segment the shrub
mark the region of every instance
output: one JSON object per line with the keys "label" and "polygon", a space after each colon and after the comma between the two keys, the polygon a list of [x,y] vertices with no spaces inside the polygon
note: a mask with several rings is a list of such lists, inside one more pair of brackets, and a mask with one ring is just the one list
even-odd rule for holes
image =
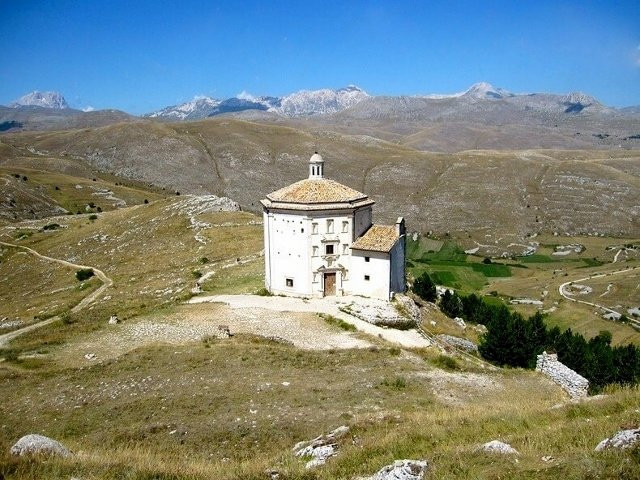
{"label": "shrub", "polygon": [[272,296],[271,292],[264,287],[261,288],[255,292],[256,295],[261,296]]}
{"label": "shrub", "polygon": [[49,230],[54,230],[59,228],[60,226],[60,225],[56,223],[51,223],[53,224],[48,224],[43,227],[42,230],[46,231]]}
{"label": "shrub", "polygon": [[415,281],[412,288],[413,292],[425,301],[434,302],[437,297],[436,287],[432,280],[427,272],[423,272]]}
{"label": "shrub", "polygon": [[453,357],[446,355],[441,354],[432,362],[439,367],[446,370],[460,370],[460,367],[457,361]]}
{"label": "shrub", "polygon": [[148,199],[144,199],[144,204],[148,204],[149,203]]}
{"label": "shrub", "polygon": [[92,268],[88,268],[86,269],[81,269],[76,271],[75,275],[77,279],[77,280],[82,281],[86,280],[94,276],[95,274]]}
{"label": "shrub", "polygon": [[69,312],[65,312],[60,315],[60,319],[61,319],[63,323],[68,325],[74,323],[74,321]]}
{"label": "shrub", "polygon": [[194,270],[193,269],[192,274],[195,278],[199,278],[202,277],[203,274],[202,273],[200,270]]}
{"label": "shrub", "polygon": [[206,257],[201,257],[200,259],[200,263],[202,264],[206,264],[209,263],[209,259]]}
{"label": "shrub", "polygon": [[88,220],[95,221],[97,218],[98,220],[98,215],[94,214],[91,214],[88,218],[90,219]]}
{"label": "shrub", "polygon": [[483,260],[483,264],[492,264],[492,260],[488,257],[485,257]]}
{"label": "shrub", "polygon": [[395,390],[400,390],[406,388],[407,384],[406,378],[399,376],[394,379],[390,379],[386,378],[383,380],[381,384],[386,387],[388,387]]}

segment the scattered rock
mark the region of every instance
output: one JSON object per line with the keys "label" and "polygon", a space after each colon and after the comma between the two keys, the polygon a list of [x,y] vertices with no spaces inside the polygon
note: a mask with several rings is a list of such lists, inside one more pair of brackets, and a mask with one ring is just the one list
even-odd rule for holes
{"label": "scattered rock", "polygon": [[471,353],[478,351],[478,346],[474,343],[469,340],[462,338],[454,336],[444,334],[440,334],[435,337],[452,346]]}
{"label": "scattered rock", "polygon": [[114,325],[120,323],[120,321],[117,315],[111,315],[108,322],[109,325]]}
{"label": "scattered rock", "polygon": [[374,475],[369,477],[361,477],[361,480],[421,480],[424,476],[428,468],[428,462],[421,460],[397,460],[392,464],[385,466]]}
{"label": "scattered rock", "polygon": [[311,457],[305,467],[308,469],[324,464],[328,458],[337,455],[338,446],[337,441],[341,438],[349,431],[349,427],[345,426],[341,426],[325,435],[321,435],[310,441],[298,442],[293,448],[295,456],[300,457]]}
{"label": "scattered rock", "polygon": [[473,326],[473,329],[477,331],[482,334],[486,333],[488,330],[486,326],[482,324],[478,324]]}
{"label": "scattered rock", "polygon": [[509,455],[517,455],[520,453],[508,444],[498,440],[494,440],[480,446],[477,450],[483,451],[489,453],[495,453]]}
{"label": "scattered rock", "polygon": [[595,451],[602,451],[611,448],[625,449],[630,448],[640,443],[640,428],[637,429],[621,430],[616,433],[613,437],[604,439],[596,446]]}
{"label": "scattered rock", "polygon": [[91,361],[96,359],[97,358],[96,354],[92,353],[87,353],[89,354],[85,354],[84,357],[86,360],[90,360]]}
{"label": "scattered rock", "polygon": [[218,333],[217,337],[220,338],[229,338],[233,335],[232,334],[228,325],[218,325]]}
{"label": "scattered rock", "polygon": [[466,330],[466,325],[465,321],[461,318],[459,317],[455,317],[453,320],[454,323],[458,326],[464,330],[465,328]]}
{"label": "scattered rock", "polygon": [[66,457],[72,454],[66,447],[57,441],[42,435],[36,434],[30,434],[22,437],[11,447],[10,452],[14,456],[37,455],[54,455]]}

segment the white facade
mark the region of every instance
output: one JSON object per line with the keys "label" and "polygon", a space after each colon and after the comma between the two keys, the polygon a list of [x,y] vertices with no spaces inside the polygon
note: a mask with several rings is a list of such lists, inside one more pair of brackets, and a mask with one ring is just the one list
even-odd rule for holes
{"label": "white facade", "polygon": [[[372,201],[367,196],[338,183],[324,178],[324,162],[317,153],[310,159],[309,178],[272,193],[262,202],[263,207],[265,258],[265,286],[271,293],[307,297],[354,294],[387,299],[395,292],[403,292],[405,287],[404,260],[405,237],[403,221],[394,227],[377,227],[372,229]],[[382,234],[383,245],[376,251],[365,241],[369,232]]]}

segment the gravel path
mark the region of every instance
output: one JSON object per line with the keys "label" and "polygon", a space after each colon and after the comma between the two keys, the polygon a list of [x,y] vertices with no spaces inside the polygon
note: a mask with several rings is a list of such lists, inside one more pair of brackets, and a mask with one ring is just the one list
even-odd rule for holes
{"label": "gravel path", "polygon": [[[0,245],[21,249],[41,259],[53,262],[58,263],[64,266],[76,269],[92,269],[97,277],[101,280],[102,284],[99,288],[87,296],[73,308],[71,310],[72,313],[78,312],[87,306],[106,291],[105,290],[113,284],[112,280],[108,277],[100,270],[94,267],[76,264],[63,260],[50,257],[43,255],[28,247],[13,244],[0,241]],[[23,334],[52,323],[59,319],[59,315],[45,320],[5,334],[0,335],[0,347],[4,346],[15,338]]]}
{"label": "gravel path", "polygon": [[431,346],[431,342],[415,330],[401,330],[379,327],[354,317],[339,310],[339,306],[346,306],[354,302],[358,303],[367,302],[365,298],[352,296],[305,299],[292,297],[245,295],[216,295],[191,298],[187,303],[192,304],[219,302],[229,305],[233,310],[252,309],[260,309],[281,312],[304,312],[329,314],[353,325],[360,331],[383,339],[407,348],[422,348]]}

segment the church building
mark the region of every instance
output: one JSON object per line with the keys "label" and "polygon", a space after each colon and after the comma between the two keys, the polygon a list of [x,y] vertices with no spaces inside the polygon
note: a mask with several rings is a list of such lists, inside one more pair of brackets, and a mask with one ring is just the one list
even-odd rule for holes
{"label": "church building", "polygon": [[405,292],[405,243],[406,239],[404,219],[400,216],[395,225],[372,224],[372,208],[375,202],[356,190],[324,177],[324,159],[316,152],[309,161],[309,177],[271,193],[261,202],[263,206],[265,257],[265,286],[273,294],[304,297],[316,297],[350,295],[359,295],[389,300],[396,293]]}

